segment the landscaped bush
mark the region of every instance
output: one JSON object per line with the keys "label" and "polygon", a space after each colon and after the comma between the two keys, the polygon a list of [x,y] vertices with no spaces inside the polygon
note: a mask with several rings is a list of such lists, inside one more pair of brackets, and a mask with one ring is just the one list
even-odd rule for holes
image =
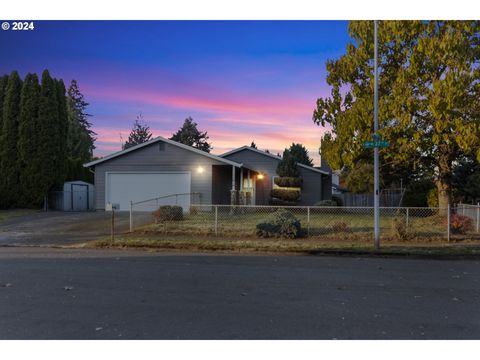
{"label": "landscaped bush", "polygon": [[453,234],[465,234],[473,229],[473,223],[472,219],[464,215],[458,214],[452,214],[450,217],[450,228]]}
{"label": "landscaped bush", "polygon": [[408,231],[406,220],[403,218],[394,218],[392,221],[392,229],[394,236],[400,240],[404,241],[409,239],[411,237]]}
{"label": "landscaped bush", "polygon": [[302,231],[300,222],[292,213],[288,211],[283,209],[279,209],[274,213],[268,216],[265,220],[261,222],[256,225],[256,233],[258,237],[262,237],[266,238],[271,237],[280,237],[291,238],[291,239],[299,237],[302,235]]}
{"label": "landscaped bush", "polygon": [[282,187],[290,187],[297,188],[302,186],[303,179],[300,177],[274,177],[274,182],[277,186]]}
{"label": "landscaped bush", "polygon": [[316,206],[329,207],[333,207],[337,206],[337,202],[333,200],[322,200],[317,202],[313,205]]}
{"label": "landscaped bush", "polygon": [[153,216],[155,220],[155,222],[178,221],[183,220],[183,211],[182,207],[178,206],[165,205],[160,207],[154,213],[153,211]]}
{"label": "landscaped bush", "polygon": [[338,206],[342,206],[344,205],[343,200],[341,197],[334,195],[333,194],[331,200],[336,202],[337,207]]}
{"label": "landscaped bush", "polygon": [[338,233],[342,233],[349,232],[351,231],[346,222],[340,221],[336,221],[338,222],[333,223],[332,227],[332,231]]}
{"label": "landscaped bush", "polygon": [[277,198],[281,200],[288,201],[295,201],[299,199],[301,194],[299,190],[285,189],[272,189],[271,194],[272,198]]}

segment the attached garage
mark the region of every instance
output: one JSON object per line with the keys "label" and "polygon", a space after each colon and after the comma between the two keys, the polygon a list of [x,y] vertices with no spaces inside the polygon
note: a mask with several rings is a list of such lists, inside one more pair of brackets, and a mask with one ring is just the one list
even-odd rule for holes
{"label": "attached garage", "polygon": [[[168,197],[160,200],[160,205],[179,205],[185,210],[189,209],[190,205],[190,196],[171,196],[178,194],[191,194],[191,172],[127,172],[105,172],[106,179],[105,180],[106,188],[105,205],[109,203],[116,203],[120,205],[120,210],[128,210],[130,206],[131,201],[136,202],[163,197]],[[147,202],[144,206],[147,210],[151,210],[152,205]],[[142,206],[135,206],[138,209]]]}

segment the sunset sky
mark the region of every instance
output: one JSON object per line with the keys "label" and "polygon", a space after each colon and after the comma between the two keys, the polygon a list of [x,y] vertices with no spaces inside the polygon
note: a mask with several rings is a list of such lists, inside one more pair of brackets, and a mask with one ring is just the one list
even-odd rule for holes
{"label": "sunset sky", "polygon": [[208,131],[214,154],[220,154],[233,148],[255,142],[260,149],[268,149],[272,152],[281,152],[293,142],[304,144],[317,165],[319,160],[318,151],[320,138],[325,129],[314,125],[311,119],[316,99],[329,94],[326,78],[325,62],[344,53],[348,39],[346,21],[140,21],[44,21],[35,23],[35,31],[0,31],[0,42],[2,50],[0,69],[1,74],[17,69],[22,77],[28,72],[40,73],[46,67],[55,78],[62,78],[67,85],[71,79],[76,79],[88,103],[94,130],[98,135],[96,157],[120,150],[120,134],[125,140],[137,115],[141,113],[155,136],[170,137],[182,124],[185,117],[192,116],[202,131]]}

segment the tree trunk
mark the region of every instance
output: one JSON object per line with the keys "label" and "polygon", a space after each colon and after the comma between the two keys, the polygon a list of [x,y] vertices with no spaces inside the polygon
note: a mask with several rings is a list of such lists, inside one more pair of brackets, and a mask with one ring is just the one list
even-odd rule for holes
{"label": "tree trunk", "polygon": [[450,199],[450,184],[444,179],[440,178],[437,182],[438,198],[438,204],[441,213],[446,213],[446,210],[448,206]]}
{"label": "tree trunk", "polygon": [[446,210],[450,202],[451,188],[452,167],[451,154],[452,152],[450,146],[446,144],[439,145],[438,170],[437,188],[438,192],[438,204],[441,213],[446,214]]}

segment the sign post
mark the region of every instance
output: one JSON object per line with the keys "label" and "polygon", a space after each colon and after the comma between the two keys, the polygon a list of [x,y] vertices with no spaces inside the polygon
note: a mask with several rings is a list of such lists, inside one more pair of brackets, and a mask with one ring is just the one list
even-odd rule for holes
{"label": "sign post", "polygon": [[[379,216],[379,147],[375,145],[374,150],[374,241],[375,249],[379,250],[380,246],[380,239]],[[374,140],[376,140],[378,135],[378,37],[377,20],[374,20]]]}

